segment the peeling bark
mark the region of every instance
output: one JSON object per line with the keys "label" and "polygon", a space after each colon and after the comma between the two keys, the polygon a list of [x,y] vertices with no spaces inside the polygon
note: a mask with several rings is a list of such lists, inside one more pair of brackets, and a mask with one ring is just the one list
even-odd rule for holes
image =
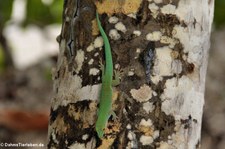
{"label": "peeling bark", "polygon": [[[65,0],[63,15],[63,22],[61,34],[57,37],[60,47],[60,52],[57,66],[53,71],[54,89],[55,95],[52,101],[49,129],[49,139],[48,148],[68,148],[72,149],[85,148],[97,148],[99,149],[116,148],[134,148],[181,149],[194,149],[200,147],[200,141],[201,123],[204,101],[204,93],[209,43],[213,13],[214,1],[179,0],[106,0],[99,1],[87,0]],[[109,119],[104,138],[100,141],[95,131],[96,114],[98,107],[99,94],[101,87],[101,73],[99,65],[100,60],[104,61],[103,41],[100,35],[96,24],[95,13],[96,7],[100,15],[100,19],[105,30],[110,40],[114,65],[114,69],[122,71],[121,82],[113,91],[113,109],[118,116],[117,120]]]}

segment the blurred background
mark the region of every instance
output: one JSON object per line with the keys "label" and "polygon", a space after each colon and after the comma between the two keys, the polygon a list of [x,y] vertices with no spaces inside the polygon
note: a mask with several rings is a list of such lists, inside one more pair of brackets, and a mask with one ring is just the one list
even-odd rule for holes
{"label": "blurred background", "polygon": [[[49,112],[52,93],[52,88],[51,69],[56,65],[58,50],[58,44],[55,39],[60,32],[61,28],[63,0],[0,0],[0,142],[15,143],[21,142],[24,143],[43,143],[46,147],[47,139],[47,132]],[[209,54],[209,60],[206,84],[205,106],[204,111],[202,133],[202,149],[225,149],[225,58],[225,0],[216,0],[215,5],[215,12],[214,21],[211,38],[211,48]]]}

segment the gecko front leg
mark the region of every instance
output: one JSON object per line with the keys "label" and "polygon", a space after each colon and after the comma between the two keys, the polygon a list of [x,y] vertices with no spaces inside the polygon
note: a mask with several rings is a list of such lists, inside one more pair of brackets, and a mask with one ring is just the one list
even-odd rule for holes
{"label": "gecko front leg", "polygon": [[119,85],[121,81],[121,79],[120,81],[122,73],[121,70],[114,70],[114,79],[112,81],[112,86],[114,87]]}

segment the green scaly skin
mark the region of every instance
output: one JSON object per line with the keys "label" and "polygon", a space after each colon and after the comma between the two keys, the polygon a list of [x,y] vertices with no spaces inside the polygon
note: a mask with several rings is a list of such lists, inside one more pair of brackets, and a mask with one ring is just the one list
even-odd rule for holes
{"label": "green scaly skin", "polygon": [[98,116],[96,124],[96,128],[95,128],[99,138],[102,138],[104,134],[104,129],[107,125],[108,120],[111,114],[110,115],[112,108],[112,98],[113,92],[112,88],[113,76],[113,64],[111,50],[110,44],[108,38],[101,25],[101,23],[99,19],[98,13],[96,11],[96,16],[98,27],[99,29],[104,42],[105,52],[105,66],[102,66],[102,86],[100,96],[100,105],[98,111]]}

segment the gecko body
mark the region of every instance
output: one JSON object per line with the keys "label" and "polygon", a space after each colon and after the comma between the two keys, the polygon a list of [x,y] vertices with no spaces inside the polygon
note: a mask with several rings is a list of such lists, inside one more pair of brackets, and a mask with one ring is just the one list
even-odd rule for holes
{"label": "gecko body", "polygon": [[102,138],[104,134],[104,129],[107,125],[108,120],[111,114],[112,106],[112,98],[113,92],[112,88],[113,76],[113,64],[111,50],[110,44],[107,36],[103,28],[99,19],[98,13],[96,11],[96,16],[98,27],[99,29],[104,42],[105,51],[105,66],[103,65],[101,66],[102,72],[102,86],[100,94],[100,100],[98,112],[98,116],[95,128],[99,138]]}

